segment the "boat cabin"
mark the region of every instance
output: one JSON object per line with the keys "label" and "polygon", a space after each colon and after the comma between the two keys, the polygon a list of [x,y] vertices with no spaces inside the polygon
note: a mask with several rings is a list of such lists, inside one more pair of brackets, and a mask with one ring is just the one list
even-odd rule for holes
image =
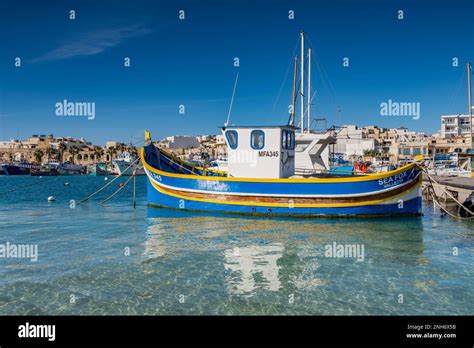
{"label": "boat cabin", "polygon": [[295,172],[295,128],[291,126],[267,126],[263,127],[249,126],[241,126],[239,127],[223,127],[222,130],[228,149],[228,175],[232,177],[245,178],[287,178],[293,176]]}

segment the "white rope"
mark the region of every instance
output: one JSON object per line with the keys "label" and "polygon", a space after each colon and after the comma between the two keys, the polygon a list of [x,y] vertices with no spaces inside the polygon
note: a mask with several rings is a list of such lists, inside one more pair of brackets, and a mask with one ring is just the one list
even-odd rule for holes
{"label": "white rope", "polygon": [[235,93],[237,85],[239,75],[239,71],[238,70],[235,81],[232,95],[231,100],[230,106],[229,108],[227,120],[225,124],[226,128],[227,127],[230,121],[230,117],[233,104]]}
{"label": "white rope", "polygon": [[[420,167],[423,171],[428,177],[428,178],[434,182],[438,185],[442,187],[443,191],[448,195],[461,207],[468,212],[474,217],[474,212],[469,209],[466,207],[459,201],[447,190],[443,187],[443,185],[438,182],[422,167]],[[432,184],[431,185],[432,187]],[[434,188],[433,189],[434,191]]]}
{"label": "white rope", "polygon": [[[428,192],[430,193],[432,198],[435,205],[439,205],[437,206],[445,213],[454,218],[462,220],[470,220],[474,217],[468,217],[466,218],[455,215],[451,213],[438,202],[434,196],[432,192]],[[467,210],[464,206],[463,208]]]}
{"label": "white rope", "polygon": [[100,192],[111,184],[125,173],[133,164],[137,162],[140,158],[138,158],[132,162],[122,173],[113,179],[108,183],[98,190],[88,196],[79,202],[78,205],[80,205],[85,202],[89,200],[91,198],[96,194]]}
{"label": "white rope", "polygon": [[111,195],[107,198],[101,202],[100,203],[101,205],[105,203],[111,199],[123,189],[129,182],[134,176],[133,174],[124,184],[123,186],[119,187],[119,189],[117,190]]}

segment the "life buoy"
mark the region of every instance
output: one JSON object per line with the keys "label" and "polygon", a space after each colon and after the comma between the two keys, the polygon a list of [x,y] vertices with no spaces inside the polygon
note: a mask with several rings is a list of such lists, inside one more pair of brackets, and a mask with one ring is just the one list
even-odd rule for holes
{"label": "life buoy", "polygon": [[360,162],[356,162],[354,166],[355,170],[361,172],[366,173],[368,171],[369,167],[368,163]]}

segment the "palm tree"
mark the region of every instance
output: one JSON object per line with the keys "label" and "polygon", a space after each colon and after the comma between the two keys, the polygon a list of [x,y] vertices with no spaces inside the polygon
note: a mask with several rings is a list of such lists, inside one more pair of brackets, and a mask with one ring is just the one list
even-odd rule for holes
{"label": "palm tree", "polygon": [[63,163],[64,161],[64,153],[67,147],[64,142],[60,142],[58,147],[60,158],[60,162]]}
{"label": "palm tree", "polygon": [[42,150],[38,149],[36,149],[34,153],[34,156],[37,163],[41,163],[42,162],[42,158],[44,154]]}
{"label": "palm tree", "polygon": [[100,162],[100,159],[101,161],[103,154],[104,156],[104,150],[100,147],[95,147],[94,150],[94,154],[96,158],[96,161],[99,162]]}
{"label": "palm tree", "polygon": [[113,147],[109,147],[106,151],[106,153],[110,155],[109,162],[112,162],[114,155],[117,154],[117,151],[116,147],[112,146]]}
{"label": "palm tree", "polygon": [[79,152],[79,150],[76,145],[75,147],[74,145],[72,146],[68,149],[69,154],[73,155],[72,156],[72,164],[76,163],[75,162],[75,154],[76,156]]}
{"label": "palm tree", "polygon": [[51,146],[48,146],[46,149],[45,153],[46,153],[48,161],[48,163],[53,152],[53,150]]}
{"label": "palm tree", "polygon": [[131,144],[132,145],[128,146],[127,151],[133,155],[136,156],[138,155],[138,151],[136,147]]}

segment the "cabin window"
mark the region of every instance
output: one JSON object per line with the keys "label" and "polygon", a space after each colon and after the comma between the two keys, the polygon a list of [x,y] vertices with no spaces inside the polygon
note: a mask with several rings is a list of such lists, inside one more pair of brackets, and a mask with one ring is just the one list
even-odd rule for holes
{"label": "cabin window", "polygon": [[282,145],[283,149],[292,150],[296,149],[295,148],[295,136],[294,132],[285,130],[283,130],[282,133]]}
{"label": "cabin window", "polygon": [[236,149],[238,145],[238,135],[237,131],[231,130],[226,132],[226,136],[228,144],[231,149]]}
{"label": "cabin window", "polygon": [[261,130],[253,130],[250,137],[251,139],[251,145],[252,149],[257,149],[255,150],[263,149],[264,145],[264,132]]}

